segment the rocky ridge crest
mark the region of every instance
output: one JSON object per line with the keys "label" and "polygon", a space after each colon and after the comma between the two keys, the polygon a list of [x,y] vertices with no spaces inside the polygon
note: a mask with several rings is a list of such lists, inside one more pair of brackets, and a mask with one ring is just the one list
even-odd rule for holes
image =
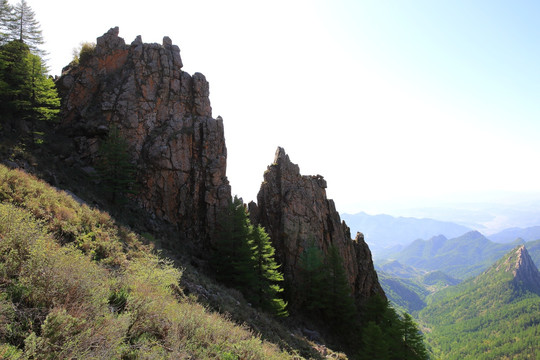
{"label": "rocky ridge crest", "polygon": [[303,251],[312,241],[326,254],[331,246],[335,246],[343,259],[346,272],[357,303],[361,303],[373,295],[379,295],[385,298],[385,294],[380,285],[373,264],[371,253],[362,233],[357,233],[355,239],[351,239],[350,229],[340,218],[333,200],[327,199],[326,192],[327,183],[321,175],[311,176],[301,175],[298,165],[291,162],[284,149],[279,147],[276,152],[274,162],[268,168],[264,175],[264,179],[257,197],[257,204],[251,202],[249,207],[253,222],[264,226],[269,234],[276,249],[276,253],[287,281],[294,287],[298,285],[300,268],[299,260]]}
{"label": "rocky ridge crest", "polygon": [[226,150],[222,117],[213,118],[209,97],[209,85],[203,74],[196,73],[192,76],[181,70],[183,66],[179,47],[173,44],[170,38],[164,36],[162,44],[145,44],[139,35],[129,46],[119,35],[119,30],[117,26],[98,38],[94,53],[76,65],[66,67],[57,83],[62,99],[62,129],[72,137],[75,143],[78,160],[85,164],[92,164],[97,154],[99,141],[114,124],[130,144],[130,154],[137,167],[137,175],[141,190],[136,199],[142,206],[156,216],[177,225],[182,234],[182,240],[207,246],[217,220],[217,213],[229,203],[231,191],[226,175]]}
{"label": "rocky ridge crest", "polygon": [[[177,226],[181,241],[203,254],[209,249],[219,212],[227,207],[231,197],[231,189],[226,176],[227,151],[225,144],[223,121],[220,117],[213,118],[209,97],[209,85],[203,74],[196,73],[192,76],[183,71],[179,48],[166,36],[161,44],[145,44],[139,35],[129,46],[119,35],[119,28],[113,28],[97,39],[94,53],[82,59],[79,64],[66,67],[57,82],[62,99],[62,129],[74,140],[77,160],[82,165],[90,165],[96,160],[100,141],[114,125],[130,144],[130,154],[137,167],[137,181],[141,185],[137,200],[150,213]],[[293,287],[298,280],[299,258],[309,242],[315,240],[319,248],[326,254],[331,246],[337,247],[342,259],[357,304],[376,294],[385,297],[375,272],[370,251],[360,232],[352,241],[349,227],[340,218],[333,201],[326,197],[326,182],[322,176],[301,176],[298,165],[292,163],[283,149],[278,147],[273,165],[268,166],[258,197],[258,204],[249,204],[254,223],[263,225],[270,235],[285,276]]]}

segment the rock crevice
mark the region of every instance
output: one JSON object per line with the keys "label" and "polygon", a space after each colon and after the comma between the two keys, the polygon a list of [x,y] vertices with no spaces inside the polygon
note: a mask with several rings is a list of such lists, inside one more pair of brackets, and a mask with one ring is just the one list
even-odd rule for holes
{"label": "rock crevice", "polygon": [[141,185],[137,200],[143,207],[159,217],[177,225],[181,232],[182,240],[207,246],[219,211],[227,206],[231,191],[226,175],[226,150],[222,117],[213,118],[209,97],[209,85],[203,74],[196,73],[192,76],[181,70],[183,66],[179,47],[172,44],[170,37],[164,37],[162,44],[144,44],[140,35],[128,46],[120,36],[118,28],[113,28],[98,38],[94,54],[77,65],[66,67],[57,83],[62,99],[62,128],[70,134],[78,145],[79,158],[84,162],[92,163],[96,157],[99,141],[114,124],[130,144],[130,153],[137,166],[138,181]]}
{"label": "rock crevice", "polygon": [[327,183],[321,175],[309,176],[301,175],[298,165],[291,162],[284,149],[279,147],[276,152],[274,162],[268,168],[264,175],[264,179],[257,197],[257,204],[251,203],[249,207],[253,222],[265,227],[276,249],[276,255],[282,265],[282,269],[287,280],[293,287],[298,285],[300,268],[299,260],[303,251],[312,241],[326,254],[331,246],[335,246],[344,261],[344,265],[356,302],[360,304],[375,294],[385,297],[374,268],[370,251],[361,233],[357,234],[356,239],[352,241],[349,227],[341,220],[333,200],[327,199],[326,192]]}

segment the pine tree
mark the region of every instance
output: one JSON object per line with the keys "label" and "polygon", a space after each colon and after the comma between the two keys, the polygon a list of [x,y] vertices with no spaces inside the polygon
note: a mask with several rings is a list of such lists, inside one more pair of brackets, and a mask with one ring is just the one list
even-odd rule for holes
{"label": "pine tree", "polygon": [[328,321],[341,330],[351,329],[356,321],[357,312],[351,290],[343,264],[343,260],[336,247],[332,245],[329,249],[326,263],[326,275],[327,291],[325,311]]}
{"label": "pine tree", "polygon": [[47,76],[47,69],[39,56],[33,54],[29,54],[30,74],[29,94],[31,99],[31,111],[34,119],[41,120],[55,120],[60,110],[60,102],[54,82],[51,77]]}
{"label": "pine tree", "polygon": [[22,0],[13,7],[13,21],[9,23],[11,38],[13,40],[18,40],[26,44],[34,54],[42,56],[47,54],[39,48],[44,42],[39,22],[36,20],[34,12],[25,0]]}
{"label": "pine tree", "polygon": [[251,245],[248,240],[252,229],[247,213],[242,200],[235,196],[226,211],[222,212],[218,221],[215,237],[212,264],[213,269],[216,275],[216,279],[228,286],[233,287],[245,294],[248,290],[253,288],[255,280],[253,268],[252,250]]}
{"label": "pine tree", "polygon": [[401,323],[403,341],[405,348],[405,355],[404,359],[425,360],[429,359],[429,355],[425,347],[424,341],[423,337],[413,319],[412,316],[407,313],[402,314]]}
{"label": "pine tree", "polygon": [[279,267],[274,258],[275,250],[270,241],[270,238],[262,226],[258,226],[253,228],[251,233],[252,257],[254,263],[255,281],[255,287],[253,288],[252,295],[259,307],[278,316],[289,316],[286,307],[286,302],[277,296],[284,290],[277,284],[284,280],[283,274],[278,271]]}
{"label": "pine tree", "polygon": [[14,120],[30,120],[33,128],[36,120],[54,120],[59,111],[60,101],[53,80],[46,75],[46,69],[40,57],[31,53],[27,45],[17,40],[14,40],[0,47],[0,114],[3,119]]}
{"label": "pine tree", "polygon": [[375,323],[376,322],[371,321],[363,328],[364,336],[362,339],[362,350],[359,354],[360,359],[371,360],[377,359],[378,360],[390,360],[390,350],[387,341],[387,339],[380,327]]}
{"label": "pine tree", "polygon": [[324,267],[324,256],[321,249],[316,246],[315,241],[312,240],[304,250],[299,259],[300,273],[300,286],[298,290],[302,309],[312,313],[318,314],[325,309],[326,303],[325,297],[326,295],[325,272]]}
{"label": "pine tree", "polygon": [[98,161],[96,168],[99,176],[103,184],[105,191],[111,195],[111,199],[114,204],[120,204],[126,201],[126,195],[135,193],[135,177],[136,169],[134,164],[132,164],[128,149],[128,145],[125,139],[121,136],[117,127],[113,126],[109,131],[107,138],[100,144]]}
{"label": "pine tree", "polygon": [[0,45],[3,45],[9,41],[9,34],[11,26],[13,19],[13,7],[9,4],[7,0],[0,0]]}
{"label": "pine tree", "polygon": [[[391,307],[389,301],[379,296],[372,296],[364,305],[361,318],[367,326],[371,322],[379,327],[387,344],[391,359],[403,359],[426,360],[430,358],[424,344],[422,335],[419,331],[411,316],[405,313],[401,316]],[[371,336],[366,326],[362,327],[361,340],[365,349],[378,347],[377,340]]]}

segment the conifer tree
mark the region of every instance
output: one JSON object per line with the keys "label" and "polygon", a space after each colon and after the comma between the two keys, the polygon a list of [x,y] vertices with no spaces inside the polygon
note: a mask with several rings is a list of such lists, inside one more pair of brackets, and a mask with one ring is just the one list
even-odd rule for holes
{"label": "conifer tree", "polygon": [[404,313],[401,319],[402,332],[403,340],[405,348],[405,355],[404,359],[408,359],[421,360],[429,359],[429,355],[425,347],[422,334],[420,332],[411,315]]}
{"label": "conifer tree", "polygon": [[[401,316],[392,308],[387,300],[377,296],[372,296],[364,305],[361,317],[365,324],[369,324],[371,322],[379,327],[387,344],[391,359],[403,359],[426,360],[430,358],[425,346],[422,335],[419,331],[411,316],[405,313]],[[370,335],[368,327],[364,326],[361,333],[361,341],[366,349],[373,349],[383,345],[378,344],[378,340]]]}
{"label": "conifer tree", "polygon": [[59,111],[60,101],[53,80],[46,75],[46,69],[40,57],[31,53],[27,45],[17,40],[14,40],[0,47],[0,114],[3,119],[30,120],[33,126],[36,120],[54,120]]}
{"label": "conifer tree", "polygon": [[328,251],[326,266],[326,281],[328,288],[326,298],[326,316],[333,325],[341,330],[352,327],[355,322],[357,313],[351,290],[343,264],[343,260],[336,247],[332,245]]}
{"label": "conifer tree", "polygon": [[107,138],[100,144],[98,161],[96,168],[99,176],[104,186],[104,190],[111,195],[111,199],[114,204],[122,204],[126,199],[126,195],[135,193],[135,176],[136,170],[135,165],[131,163],[131,159],[128,150],[128,145],[125,139],[121,136],[117,127],[113,126],[109,131]]}
{"label": "conifer tree", "polygon": [[10,36],[12,40],[18,40],[25,43],[33,53],[42,56],[47,55],[44,51],[40,49],[40,46],[44,44],[41,27],[35,16],[35,14],[31,7],[27,4],[26,0],[22,0],[13,7],[13,21],[11,21],[9,25],[11,35]]}
{"label": "conifer tree", "polygon": [[278,296],[283,290],[278,284],[283,281],[283,274],[278,271],[279,267],[274,258],[275,250],[270,241],[270,238],[262,226],[258,226],[253,228],[251,233],[252,257],[254,263],[255,281],[255,286],[253,290],[252,295],[260,308],[273,313],[279,316],[287,316],[286,303]]}
{"label": "conifer tree", "polygon": [[363,330],[364,334],[362,341],[362,350],[359,355],[360,355],[360,359],[370,360],[374,359],[383,360],[391,360],[390,352],[386,337],[384,333],[378,325],[374,322],[370,321],[365,326]]}
{"label": "conifer tree", "polygon": [[325,272],[324,267],[324,256],[321,249],[317,247],[313,239],[304,250],[299,259],[301,283],[299,290],[299,294],[301,298],[301,307],[309,312],[318,313],[325,309],[326,303],[325,297],[326,295]]}
{"label": "conifer tree", "polygon": [[244,293],[253,287],[255,280],[253,268],[252,251],[250,243],[248,242],[252,227],[250,223],[244,206],[242,200],[235,196],[226,211],[220,214],[215,235],[214,253],[213,255],[212,264],[217,280]]}
{"label": "conifer tree", "polygon": [[0,0],[0,45],[3,45],[8,42],[9,37],[8,37],[10,30],[13,18],[13,10],[11,6],[7,0]]}
{"label": "conifer tree", "polygon": [[47,69],[38,55],[29,54],[28,58],[29,66],[29,80],[28,89],[31,105],[30,111],[31,111],[34,119],[41,120],[54,120],[59,112],[60,102],[54,82],[47,74]]}

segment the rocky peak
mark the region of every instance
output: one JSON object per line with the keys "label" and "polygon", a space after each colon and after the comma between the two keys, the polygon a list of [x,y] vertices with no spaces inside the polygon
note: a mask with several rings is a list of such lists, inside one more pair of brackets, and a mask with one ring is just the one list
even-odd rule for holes
{"label": "rocky peak", "polygon": [[502,273],[510,274],[512,280],[516,285],[520,287],[536,293],[540,295],[540,273],[537,268],[524,245],[520,245],[514,249],[495,264],[492,268],[487,271],[487,274]]}
{"label": "rocky peak", "polygon": [[99,142],[114,125],[129,142],[131,156],[137,166],[140,189],[138,200],[142,206],[155,215],[179,226],[182,238],[192,243],[207,244],[214,227],[218,211],[227,206],[230,196],[230,188],[226,175],[226,150],[222,117],[213,118],[209,97],[209,85],[203,74],[196,73],[192,76],[181,70],[182,64],[179,46],[173,45],[171,39],[165,35],[162,44],[145,44],[139,35],[129,46],[118,35],[120,30],[116,26],[97,39],[94,54],[75,66],[65,68],[57,83],[62,99],[62,129],[72,137],[75,144],[77,161],[84,165],[93,163],[97,153]]}
{"label": "rocky peak", "polygon": [[512,271],[515,281],[523,284],[528,289],[540,295],[540,273],[537,268],[524,245],[521,245],[514,250],[514,256],[509,258],[508,271]]}
{"label": "rocky peak", "polygon": [[385,296],[375,272],[370,251],[361,233],[357,234],[355,240],[351,240],[350,229],[340,218],[333,200],[327,199],[326,192],[327,183],[321,175],[309,176],[301,175],[298,165],[291,162],[284,149],[279,147],[276,152],[275,158],[264,174],[264,179],[257,197],[258,204],[249,206],[253,222],[263,225],[269,234],[276,249],[276,253],[288,282],[294,287],[298,280],[300,255],[312,241],[326,254],[332,245],[336,247],[344,261],[344,266],[357,302],[362,302],[374,294]]}

